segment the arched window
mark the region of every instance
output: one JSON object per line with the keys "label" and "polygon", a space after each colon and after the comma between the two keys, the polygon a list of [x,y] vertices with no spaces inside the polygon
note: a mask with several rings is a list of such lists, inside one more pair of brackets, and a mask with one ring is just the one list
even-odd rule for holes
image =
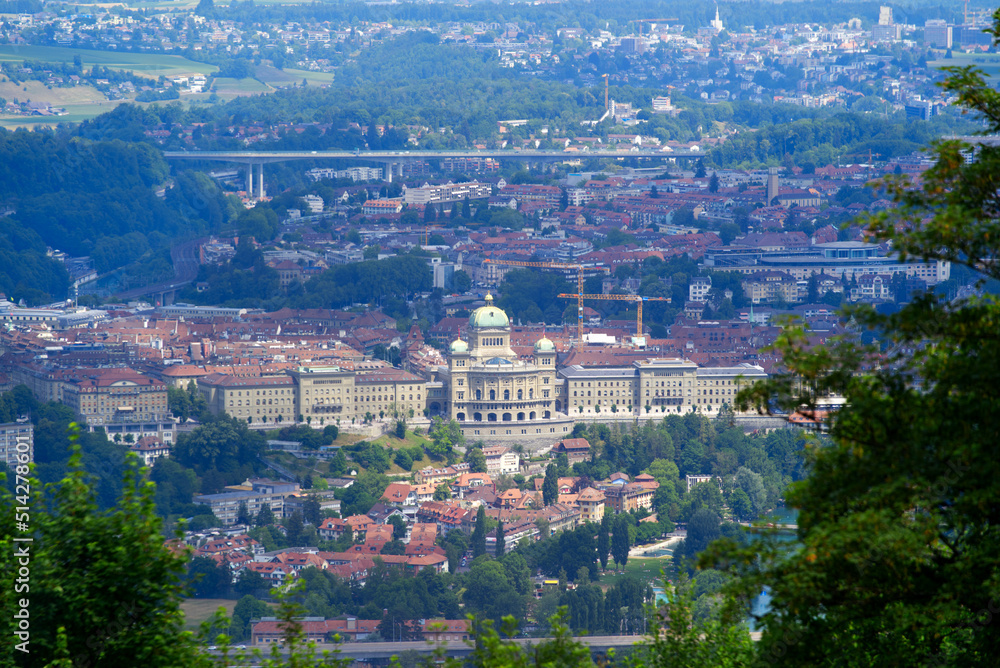
{"label": "arched window", "polygon": [[523,399],[523,390],[519,389],[517,391],[517,399],[519,400]]}
{"label": "arched window", "polygon": [[504,390],[504,399],[505,401],[509,401],[510,399],[510,390]]}
{"label": "arched window", "polygon": [[492,401],[496,400],[496,391],[491,389],[489,392],[489,399]]}

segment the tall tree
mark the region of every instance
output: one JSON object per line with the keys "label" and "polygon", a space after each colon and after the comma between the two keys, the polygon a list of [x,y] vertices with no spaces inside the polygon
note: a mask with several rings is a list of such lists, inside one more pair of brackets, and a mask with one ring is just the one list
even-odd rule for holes
{"label": "tall tree", "polygon": [[558,474],[556,464],[549,464],[546,470],[542,488],[543,504],[546,506],[556,503],[558,499]]}
{"label": "tall tree", "polygon": [[[126,472],[122,492],[114,508],[101,513],[89,475],[83,471],[80,448],[73,444],[66,477],[43,490],[40,482],[31,478],[31,497],[28,503],[13,498],[5,485],[0,486],[0,509],[10,521],[0,522],[0,544],[5,545],[0,563],[10,582],[1,595],[10,662],[24,650],[25,665],[60,665],[72,658],[73,665],[123,665],[167,666],[201,665],[195,646],[182,633],[184,618],[179,606],[185,555],[164,547],[163,528],[154,508],[153,489],[135,458]],[[30,528],[15,526],[15,506],[31,506]],[[29,477],[27,465],[15,468],[16,475]],[[14,542],[29,536],[33,541]],[[18,619],[29,620],[19,627]]]}
{"label": "tall tree", "polygon": [[600,562],[602,570],[606,569],[611,546],[610,539],[610,535],[612,520],[612,515],[606,512],[602,518],[597,538],[597,555]]}
{"label": "tall tree", "polygon": [[[989,665],[1000,655],[1000,635],[995,629],[1000,587],[997,575],[1000,534],[1000,391],[993,370],[1000,367],[1000,303],[994,295],[950,299],[925,293],[889,316],[864,307],[851,310],[856,324],[868,330],[862,340],[812,348],[803,329],[788,329],[777,344],[787,372],[743,395],[744,405],[771,403],[808,412],[815,410],[818,396],[843,396],[846,402],[827,422],[831,443],[806,447],[810,476],[787,490],[786,503],[798,509],[798,550],[784,553],[776,538],[757,542],[747,550],[724,549],[712,557],[748,565],[739,584],[747,592],[770,587],[771,610],[762,617],[761,651],[779,665]],[[868,219],[868,230],[877,240],[889,242],[902,259],[949,262],[988,279],[1000,279],[1000,223],[995,202],[1000,183],[1000,148],[986,142],[975,147],[949,140],[935,146],[936,162],[915,184],[902,174],[885,178],[885,187],[898,206]],[[979,71],[955,66],[943,88],[985,124],[987,133],[1000,134],[1000,98]],[[877,346],[862,345],[871,336],[880,340]]]}
{"label": "tall tree", "polygon": [[258,512],[255,521],[255,525],[258,527],[268,526],[275,522],[275,517],[269,504],[263,504]]}
{"label": "tall tree", "polygon": [[252,522],[246,501],[241,501],[238,506],[236,523],[246,526],[249,526]]}
{"label": "tall tree", "polygon": [[611,553],[619,569],[626,565],[631,544],[629,532],[629,525],[628,518],[623,514],[619,514],[616,519],[614,525],[614,529],[611,544]]}
{"label": "tall tree", "polygon": [[498,524],[496,531],[496,538],[495,555],[497,559],[499,559],[504,556],[505,550],[505,538],[503,521],[501,520]]}
{"label": "tall tree", "polygon": [[475,526],[471,538],[471,546],[473,554],[473,558],[486,554],[486,521],[485,506],[481,504],[477,511]]}
{"label": "tall tree", "polygon": [[476,444],[472,444],[467,448],[464,459],[470,466],[470,472],[479,473],[485,473],[487,469],[486,459],[482,449]]}

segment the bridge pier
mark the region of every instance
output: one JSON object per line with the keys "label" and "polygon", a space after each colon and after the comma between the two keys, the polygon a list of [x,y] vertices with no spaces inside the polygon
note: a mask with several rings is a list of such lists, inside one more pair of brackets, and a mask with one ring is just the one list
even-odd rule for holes
{"label": "bridge pier", "polygon": [[259,163],[259,187],[258,198],[262,200],[265,196],[264,183],[264,163]]}

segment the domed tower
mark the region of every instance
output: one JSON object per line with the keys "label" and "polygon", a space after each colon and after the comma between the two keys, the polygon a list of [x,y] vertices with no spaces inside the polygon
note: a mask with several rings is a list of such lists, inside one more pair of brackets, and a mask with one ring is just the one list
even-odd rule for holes
{"label": "domed tower", "polygon": [[542,368],[549,366],[554,369],[555,365],[554,361],[556,353],[555,345],[551,340],[544,336],[534,344],[534,356],[536,363]]}
{"label": "domed tower", "polygon": [[467,395],[469,391],[468,378],[470,367],[470,357],[468,344],[460,338],[451,343],[449,349],[449,404],[452,418],[461,421],[466,419],[465,412],[459,408],[467,399]]}
{"label": "domed tower", "polygon": [[471,345],[471,356],[476,360],[499,358],[509,360],[516,356],[510,347],[510,322],[506,313],[501,309],[493,305],[492,295],[488,293],[485,298],[485,305],[473,311],[469,318],[469,334]]}
{"label": "domed tower", "polygon": [[[557,396],[556,388],[556,348],[554,343],[544,336],[534,344],[534,360],[537,371],[537,396],[547,399]],[[563,409],[561,400],[556,399],[554,403],[557,412]]]}

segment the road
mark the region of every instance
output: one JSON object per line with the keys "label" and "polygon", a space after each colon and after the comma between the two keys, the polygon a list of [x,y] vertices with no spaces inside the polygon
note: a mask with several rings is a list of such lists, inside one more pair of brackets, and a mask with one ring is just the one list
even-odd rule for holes
{"label": "road", "polygon": [[196,239],[179,244],[171,248],[171,258],[175,274],[173,279],[159,283],[145,286],[118,293],[116,296],[123,299],[130,299],[173,290],[184,286],[191,282],[197,276],[199,265],[199,246],[206,239]]}
{"label": "road", "polygon": [[[327,650],[339,650],[339,658],[349,658],[359,661],[388,660],[405,652],[414,652],[420,654],[429,654],[441,647],[449,657],[461,657],[470,655],[473,649],[467,641],[451,641],[436,643],[421,641],[405,641],[401,642],[387,642],[328,644],[317,644],[317,653]],[[584,636],[573,639],[591,648],[592,653],[601,655],[607,653],[609,649],[621,649],[639,645],[645,645],[647,640],[646,636]],[[518,638],[511,641],[521,646],[532,646],[549,638]],[[761,633],[751,632],[752,641],[759,641]],[[270,652],[270,647],[266,646],[257,647],[266,655]]]}
{"label": "road", "polygon": [[594,151],[572,152],[540,150],[426,151],[419,150],[407,151],[178,151],[167,151],[162,154],[167,159],[194,160],[208,160],[255,163],[307,159],[316,160],[339,159],[364,160],[382,162],[395,162],[418,159],[466,158],[483,158],[537,160],[574,160],[584,158],[690,158],[703,157],[706,153],[699,151],[671,151],[643,149],[620,151]]}

